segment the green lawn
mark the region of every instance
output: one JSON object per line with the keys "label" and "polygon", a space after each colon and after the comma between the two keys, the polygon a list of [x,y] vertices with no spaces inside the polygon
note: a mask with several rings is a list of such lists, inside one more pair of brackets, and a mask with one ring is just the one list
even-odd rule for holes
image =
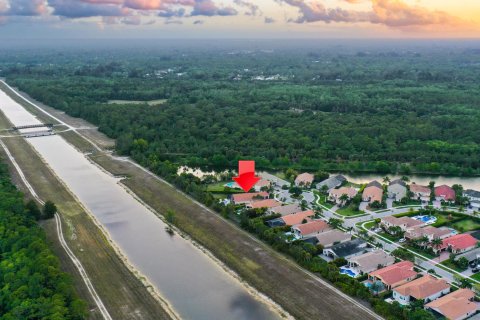
{"label": "green lawn", "polygon": [[466,219],[461,220],[452,224],[451,227],[461,232],[466,232],[470,231],[479,230],[480,228],[480,223],[470,218],[466,218]]}
{"label": "green lawn", "polygon": [[420,205],[422,201],[409,199],[407,203],[405,204],[398,202],[395,201],[393,204],[393,207],[400,207],[414,205]]}
{"label": "green lawn", "polygon": [[208,192],[217,193],[223,193],[227,194],[232,193],[239,193],[243,192],[242,190],[238,189],[234,189],[228,188],[228,191],[224,186],[225,182],[221,182],[217,183],[211,184],[207,186],[207,190]]}
{"label": "green lawn", "polygon": [[448,259],[449,260],[446,260],[442,262],[441,261],[441,265],[443,265],[458,272],[461,272],[466,271],[459,268]]}
{"label": "green lawn", "polygon": [[344,207],[337,210],[336,213],[337,213],[344,216],[353,216],[363,214],[365,213],[362,211],[360,211],[349,206],[346,207]]}
{"label": "green lawn", "polygon": [[327,199],[327,195],[324,195],[317,192],[314,192],[318,200],[319,199],[318,203],[330,209],[335,205],[326,201]]}

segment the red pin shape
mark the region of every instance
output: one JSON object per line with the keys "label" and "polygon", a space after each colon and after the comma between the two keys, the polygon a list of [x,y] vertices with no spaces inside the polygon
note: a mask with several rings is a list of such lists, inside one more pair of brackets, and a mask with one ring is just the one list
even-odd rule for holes
{"label": "red pin shape", "polygon": [[237,177],[233,177],[233,178],[238,185],[246,192],[248,192],[260,179],[259,177],[255,176],[255,161],[249,161],[251,160],[246,161],[243,160],[239,161],[239,174]]}

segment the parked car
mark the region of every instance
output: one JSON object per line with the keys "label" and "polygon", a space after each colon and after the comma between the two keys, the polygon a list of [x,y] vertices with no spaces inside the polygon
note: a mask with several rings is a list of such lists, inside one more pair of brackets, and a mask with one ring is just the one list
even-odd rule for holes
{"label": "parked car", "polygon": [[476,267],[472,269],[472,273],[476,273],[480,272],[480,267]]}
{"label": "parked car", "polygon": [[397,242],[402,243],[406,242],[406,239],[404,238],[402,238]]}
{"label": "parked car", "polygon": [[470,262],[469,261],[469,265],[471,268],[475,268],[476,267],[478,263],[477,259],[474,260]]}

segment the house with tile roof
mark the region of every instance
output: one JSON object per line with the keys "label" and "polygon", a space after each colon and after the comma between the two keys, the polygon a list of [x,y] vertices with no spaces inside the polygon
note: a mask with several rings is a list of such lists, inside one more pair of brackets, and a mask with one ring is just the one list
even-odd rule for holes
{"label": "house with tile roof", "polygon": [[406,197],[407,195],[407,189],[406,184],[403,180],[399,179],[390,182],[389,186],[387,188],[388,193],[388,197],[394,199],[395,201],[399,201]]}
{"label": "house with tile roof", "polygon": [[362,274],[365,274],[377,270],[377,269],[392,265],[395,261],[395,258],[387,253],[383,250],[376,250],[374,251],[368,252],[358,256],[350,257],[348,260],[347,258],[349,267],[353,268],[357,270]]}
{"label": "house with tile roof", "polygon": [[468,198],[471,207],[478,210],[479,208],[480,210],[480,191],[472,190],[473,189],[468,189],[463,192],[463,196],[467,198]]}
{"label": "house with tile roof", "polygon": [[271,208],[269,208],[268,212],[271,214],[279,214],[283,216],[291,214],[302,211],[300,205],[296,204],[289,204]]}
{"label": "house with tile roof", "polygon": [[358,192],[357,191],[357,190],[351,187],[342,187],[338,189],[331,189],[329,192],[329,200],[336,203],[337,204],[343,204],[342,200],[339,199],[345,194],[348,198],[348,200],[349,200],[356,196]]}
{"label": "house with tile roof", "polygon": [[373,271],[368,274],[368,280],[373,283],[373,282],[380,281],[388,291],[392,289],[415,279],[418,275],[418,273],[414,271],[414,264],[409,261],[402,261],[386,267]]}
{"label": "house with tile roof", "polygon": [[327,179],[318,183],[317,183],[316,187],[318,190],[322,190],[324,185],[327,190],[328,191],[334,188],[340,187],[347,179],[342,175],[336,175],[331,177],[330,177]]}
{"label": "house with tile roof", "polygon": [[272,208],[277,207],[282,205],[282,203],[274,199],[266,199],[262,200],[256,201],[251,202],[246,205],[247,208],[255,209],[266,208]]}
{"label": "house with tile roof", "polygon": [[314,180],[314,175],[309,173],[302,173],[298,175],[295,180],[295,185],[299,187],[310,187]]}
{"label": "house with tile roof", "polygon": [[444,317],[451,320],[462,320],[467,318],[475,314],[478,310],[478,304],[474,300],[475,296],[474,292],[468,289],[460,289],[455,291],[429,303],[425,305],[425,309],[433,311],[435,315],[436,314]]}
{"label": "house with tile roof", "polygon": [[326,231],[322,233],[318,234],[313,237],[308,239],[310,243],[314,244],[315,245],[319,244],[323,246],[325,248],[329,248],[337,244],[344,243],[350,241],[352,237],[352,235],[346,233],[335,229],[327,231]]}
{"label": "house with tile roof", "polygon": [[438,279],[430,275],[426,275],[422,277],[397,287],[393,289],[393,299],[402,305],[407,305],[414,300],[424,300],[426,303],[434,300],[450,292],[450,285],[443,279]]}
{"label": "house with tile roof", "polygon": [[303,211],[281,217],[280,219],[284,222],[284,225],[291,226],[302,224],[304,220],[309,221],[315,216],[315,213],[311,210],[306,210],[308,211]]}
{"label": "house with tile roof", "polygon": [[336,244],[329,248],[324,248],[323,253],[325,256],[330,257],[334,259],[340,258],[344,258],[346,259],[363,254],[367,251],[367,244],[363,239],[357,238],[343,243]]}
{"label": "house with tile roof", "polygon": [[387,232],[390,227],[400,227],[403,231],[407,232],[410,228],[417,227],[425,225],[424,221],[414,219],[409,217],[402,217],[398,218],[393,216],[388,216],[381,218],[380,223],[380,224]]}
{"label": "house with tile roof", "polygon": [[330,226],[325,221],[321,220],[315,220],[302,224],[293,225],[291,229],[296,239],[303,239],[305,238],[314,236],[314,235],[322,233],[326,231],[331,230]]}
{"label": "house with tile roof", "polygon": [[364,188],[362,196],[362,200],[366,202],[372,203],[376,201],[381,202],[382,202],[383,196],[383,189],[381,184],[377,181],[372,181]]}
{"label": "house with tile roof", "polygon": [[443,240],[442,244],[439,248],[433,247],[434,252],[448,250],[455,254],[463,253],[476,248],[479,241],[469,234],[458,234]]}
{"label": "house with tile roof", "polygon": [[409,186],[411,193],[412,191],[412,196],[411,198],[415,200],[429,201],[430,199],[431,190],[428,186],[424,186],[413,183]]}
{"label": "house with tile roof", "polygon": [[265,179],[260,179],[254,186],[254,190],[257,192],[259,192],[263,190],[261,189],[265,190],[265,188],[270,188],[271,184],[271,182],[270,181]]}
{"label": "house with tile roof", "polygon": [[451,201],[455,201],[456,195],[454,189],[446,185],[440,185],[442,186],[435,187],[434,191],[436,199],[438,200]]}
{"label": "house with tile roof", "polygon": [[232,199],[233,203],[238,205],[241,204],[245,204],[250,203],[253,201],[266,199],[270,196],[267,192],[256,192],[254,193],[245,193],[233,194]]}
{"label": "house with tile roof", "polygon": [[421,226],[417,226],[410,229],[405,233],[404,237],[409,240],[413,240],[420,239],[424,236],[428,238],[428,241],[432,241],[434,239],[444,239],[455,235],[455,232],[448,228],[444,227],[438,228],[431,226],[419,227]]}

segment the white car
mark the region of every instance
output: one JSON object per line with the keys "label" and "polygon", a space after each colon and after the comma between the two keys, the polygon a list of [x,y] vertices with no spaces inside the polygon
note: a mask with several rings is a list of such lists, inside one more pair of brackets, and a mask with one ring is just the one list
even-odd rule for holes
{"label": "white car", "polygon": [[402,243],[406,242],[406,239],[404,238],[402,238],[397,242]]}

